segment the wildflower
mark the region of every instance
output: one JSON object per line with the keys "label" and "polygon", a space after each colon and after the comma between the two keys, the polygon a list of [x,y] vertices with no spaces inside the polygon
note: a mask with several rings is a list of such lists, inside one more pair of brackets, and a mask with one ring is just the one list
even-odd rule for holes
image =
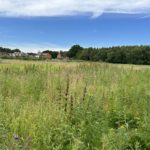
{"label": "wildflower", "polygon": [[16,141],[19,140],[19,136],[15,134],[14,133],[13,137]]}

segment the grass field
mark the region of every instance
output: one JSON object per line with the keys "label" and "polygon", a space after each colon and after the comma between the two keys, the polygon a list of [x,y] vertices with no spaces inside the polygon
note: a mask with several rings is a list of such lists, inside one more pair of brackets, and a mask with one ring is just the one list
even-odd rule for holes
{"label": "grass field", "polygon": [[121,65],[100,63],[80,62],[41,62],[9,60],[1,60],[0,63],[0,150],[21,150],[19,149],[28,150],[150,150],[150,66]]}

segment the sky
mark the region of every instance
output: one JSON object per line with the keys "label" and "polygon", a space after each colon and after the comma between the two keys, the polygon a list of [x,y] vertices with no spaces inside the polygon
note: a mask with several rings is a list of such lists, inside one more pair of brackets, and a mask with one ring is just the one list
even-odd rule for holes
{"label": "sky", "polygon": [[84,47],[104,47],[124,45],[150,45],[150,0],[83,0],[28,0],[24,1],[20,0],[0,0],[0,46],[5,47],[14,48],[18,48],[25,52],[35,52],[45,50],[68,50],[71,46],[75,44],[79,44]]}

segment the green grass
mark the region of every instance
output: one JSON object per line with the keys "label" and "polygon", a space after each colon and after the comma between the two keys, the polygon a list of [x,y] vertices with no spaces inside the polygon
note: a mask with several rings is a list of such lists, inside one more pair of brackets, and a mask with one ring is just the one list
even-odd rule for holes
{"label": "green grass", "polygon": [[21,149],[26,150],[150,150],[150,70],[149,66],[119,65],[100,63],[78,62],[62,62],[43,62],[7,60],[2,60],[0,64],[0,149],[19,150]]}

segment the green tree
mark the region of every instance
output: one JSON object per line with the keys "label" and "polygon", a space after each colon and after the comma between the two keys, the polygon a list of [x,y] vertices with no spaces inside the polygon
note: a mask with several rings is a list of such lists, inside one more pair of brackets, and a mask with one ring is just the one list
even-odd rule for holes
{"label": "green tree", "polygon": [[70,50],[69,50],[67,55],[69,56],[67,57],[73,58],[77,58],[78,53],[80,53],[83,49],[84,48],[79,45],[75,45],[73,46],[72,46]]}

